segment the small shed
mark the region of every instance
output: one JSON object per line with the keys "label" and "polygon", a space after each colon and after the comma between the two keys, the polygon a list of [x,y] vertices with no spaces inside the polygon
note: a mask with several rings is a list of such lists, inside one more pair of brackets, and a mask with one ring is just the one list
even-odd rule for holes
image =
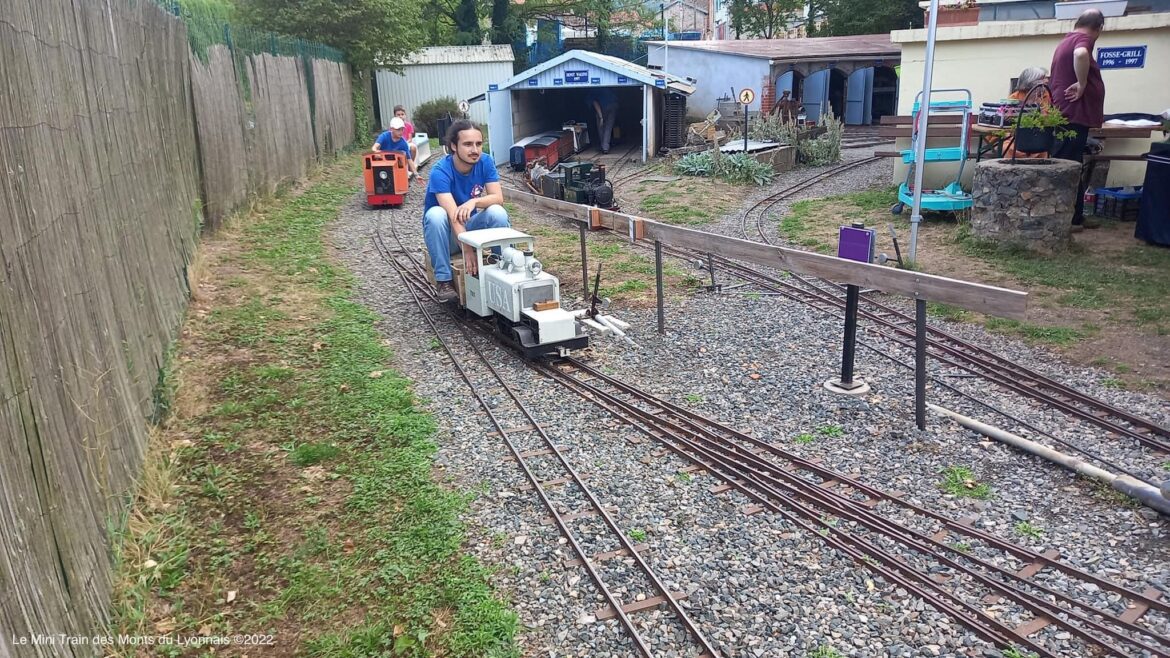
{"label": "small shed", "polygon": [[[377,111],[381,127],[385,129],[393,115],[394,106],[403,105],[411,117],[415,109],[423,103],[445,97],[466,100],[483,93],[486,81],[505,79],[513,75],[514,56],[510,45],[491,45],[427,47],[413,53],[404,64],[402,74],[383,69],[376,70]],[[483,123],[488,120],[488,109],[477,103],[468,111],[472,120]]]}
{"label": "small shed", "polygon": [[594,114],[585,103],[591,88],[610,87],[618,96],[619,108],[616,124],[622,138],[614,141],[614,149],[640,150],[643,161],[657,153],[663,142],[664,128],[674,128],[673,135],[684,120],[686,98],[695,91],[694,85],[682,78],[666,75],[615,57],[581,50],[572,50],[519,74],[488,86],[490,153],[499,162],[507,162],[510,146],[526,137],[561,128],[571,122],[595,124]]}
{"label": "small shed", "polygon": [[684,75],[697,81],[692,114],[700,116],[717,107],[720,97],[733,97],[740,89],[749,88],[757,92],[751,111],[768,112],[785,90],[803,102],[805,114],[812,120],[830,111],[849,125],[878,123],[879,117],[896,113],[898,84],[896,70],[901,58],[901,48],[887,34],[789,39],[763,39],[651,42],[647,61],[651,66],[666,67],[672,75]]}

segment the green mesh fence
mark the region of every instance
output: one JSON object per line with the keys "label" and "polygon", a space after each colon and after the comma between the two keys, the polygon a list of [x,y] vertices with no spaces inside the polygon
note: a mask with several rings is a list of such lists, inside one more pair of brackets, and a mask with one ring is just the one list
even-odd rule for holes
{"label": "green mesh fence", "polygon": [[322,59],[339,62],[345,61],[345,54],[337,49],[317,43],[252,28],[232,22],[232,5],[221,0],[153,0],[160,6],[182,19],[187,26],[192,52],[204,59],[208,48],[215,45],[226,45],[236,57],[265,53],[276,55]]}

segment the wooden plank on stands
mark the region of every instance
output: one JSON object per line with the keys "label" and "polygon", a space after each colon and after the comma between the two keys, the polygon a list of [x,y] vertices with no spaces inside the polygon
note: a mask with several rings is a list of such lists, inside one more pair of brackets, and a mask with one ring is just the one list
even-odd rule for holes
{"label": "wooden plank on stands", "polygon": [[912,298],[952,304],[989,315],[1022,320],[1026,316],[1028,293],[905,270],[846,260],[816,253],[767,245],[646,220],[644,224],[646,240],[660,239],[665,244],[719,254],[723,257],[802,274],[809,274],[832,281],[899,294]]}
{"label": "wooden plank on stands", "polygon": [[510,188],[505,191],[505,198],[531,203],[579,221],[589,221],[591,211],[595,212],[604,226],[623,236],[629,236],[629,225],[634,222],[636,238],[651,241],[658,239],[670,246],[695,250],[766,267],[819,277],[827,280],[901,295],[911,298],[950,304],[988,315],[1020,320],[1026,319],[1028,293],[939,276],[848,260],[816,253],[764,244],[661,223],[623,213],[550,199]]}

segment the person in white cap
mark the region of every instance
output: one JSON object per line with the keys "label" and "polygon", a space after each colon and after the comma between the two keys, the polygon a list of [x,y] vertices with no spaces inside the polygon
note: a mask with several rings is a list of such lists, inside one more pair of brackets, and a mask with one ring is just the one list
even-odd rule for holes
{"label": "person in white cap", "polygon": [[[412,157],[411,148],[404,136],[405,123],[400,117],[395,117],[390,120],[389,129],[379,136],[372,146],[373,152],[392,151],[399,151],[404,153],[411,178],[417,176],[417,168]],[[419,177],[420,181],[424,179]]]}

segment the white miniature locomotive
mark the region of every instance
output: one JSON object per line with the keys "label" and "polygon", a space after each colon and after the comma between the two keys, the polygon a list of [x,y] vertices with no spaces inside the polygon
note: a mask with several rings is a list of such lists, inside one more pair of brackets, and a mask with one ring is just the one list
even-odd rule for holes
{"label": "white miniature locomotive", "polygon": [[588,337],[573,314],[560,307],[559,279],[543,271],[540,261],[534,258],[535,238],[512,228],[491,228],[464,232],[458,240],[474,249],[478,275],[468,275],[466,266],[456,271],[460,281],[461,302],[467,310],[481,317],[495,316],[497,328],[508,340],[516,344],[528,358],[565,354],[569,350],[588,346]]}

